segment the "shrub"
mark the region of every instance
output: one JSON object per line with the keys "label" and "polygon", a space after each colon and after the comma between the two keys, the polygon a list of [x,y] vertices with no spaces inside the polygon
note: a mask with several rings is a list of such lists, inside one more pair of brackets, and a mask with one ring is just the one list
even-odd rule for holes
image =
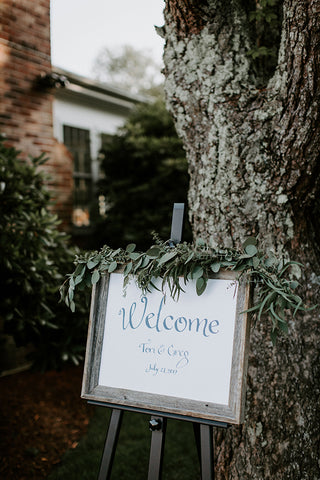
{"label": "shrub", "polygon": [[45,185],[46,176],[37,168],[46,161],[44,155],[24,161],[19,158],[20,153],[14,148],[6,147],[1,136],[0,141],[0,213],[1,217],[0,234],[0,266],[1,272],[0,283],[1,295],[0,304],[2,321],[6,333],[13,335],[17,345],[33,344],[35,348],[33,360],[37,366],[43,369],[58,367],[70,360],[76,363],[81,359],[85,346],[87,315],[83,302],[75,317],[59,302],[59,286],[62,280],[62,272],[69,272],[76,250],[69,248],[67,236],[58,230],[59,221],[56,215],[50,210],[51,196]]}
{"label": "shrub", "polygon": [[[181,141],[177,136],[172,118],[166,109],[163,101],[158,100],[151,104],[141,104],[134,109],[124,126],[114,136],[105,139],[102,151],[104,158],[101,167],[105,177],[100,183],[100,193],[105,196],[108,208],[104,219],[98,223],[94,238],[99,240],[100,244],[95,243],[91,248],[98,248],[105,244],[115,247],[123,247],[132,242],[137,243],[137,250],[144,250],[148,248],[152,239],[152,232],[156,231],[161,238],[168,239],[170,235],[172,211],[174,202],[184,202],[187,206],[187,196],[189,180],[187,162]],[[186,221],[183,236],[184,241],[191,240],[191,228]]]}

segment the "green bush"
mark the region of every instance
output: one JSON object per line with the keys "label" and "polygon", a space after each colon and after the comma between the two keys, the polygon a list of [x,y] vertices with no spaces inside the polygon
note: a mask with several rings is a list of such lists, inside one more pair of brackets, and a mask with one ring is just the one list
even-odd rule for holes
{"label": "green bush", "polygon": [[83,301],[76,315],[70,314],[63,304],[59,304],[59,286],[63,279],[62,274],[70,271],[76,251],[69,247],[66,235],[58,230],[59,220],[50,210],[51,196],[45,185],[46,176],[37,168],[46,161],[43,155],[37,158],[30,158],[29,161],[21,160],[17,149],[6,147],[1,136],[0,141],[0,267],[1,271],[0,284],[1,293],[0,306],[0,313],[6,333],[13,335],[17,345],[34,344],[34,363],[43,369],[60,367],[64,362],[71,361],[77,363],[83,355],[88,316]]}
{"label": "green bush", "polygon": [[[132,112],[125,124],[116,135],[105,139],[102,151],[104,158],[101,167],[105,177],[100,183],[100,193],[106,197],[108,210],[104,219],[98,223],[94,237],[96,243],[89,248],[100,248],[104,243],[116,248],[123,247],[132,242],[136,243],[138,251],[147,249],[152,241],[152,231],[157,232],[161,238],[166,239],[170,237],[171,220],[173,204],[179,202],[187,204],[187,196],[189,181],[187,162],[181,141],[177,136],[172,118],[168,112],[163,101],[158,100],[151,104],[140,104]],[[191,240],[191,228],[186,220],[183,235],[183,240],[187,241]]]}

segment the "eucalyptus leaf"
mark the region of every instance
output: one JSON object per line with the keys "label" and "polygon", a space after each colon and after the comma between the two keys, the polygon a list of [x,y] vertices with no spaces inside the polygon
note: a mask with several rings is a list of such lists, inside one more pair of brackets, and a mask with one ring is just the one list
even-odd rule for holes
{"label": "eucalyptus leaf", "polygon": [[264,262],[266,268],[269,268],[274,266],[276,262],[276,259],[274,257],[270,256],[271,257],[267,257]]}
{"label": "eucalyptus leaf", "polygon": [[149,249],[146,253],[147,256],[151,258],[158,258],[160,254],[160,248],[156,247],[153,247]]}
{"label": "eucalyptus leaf", "polygon": [[86,268],[86,265],[82,263],[79,263],[76,268],[73,275],[75,276],[82,275],[84,272]]}
{"label": "eucalyptus leaf", "polygon": [[288,334],[288,327],[287,323],[281,322],[279,322],[279,326],[280,330],[286,334]]}
{"label": "eucalyptus leaf", "polygon": [[194,252],[190,252],[192,253],[190,254],[185,262],[185,264],[189,263],[192,259],[193,257],[194,259],[194,254],[195,256]]}
{"label": "eucalyptus leaf", "polygon": [[175,251],[171,251],[173,252],[169,252],[164,255],[159,259],[158,264],[161,265],[167,262],[177,256],[177,252]]}
{"label": "eucalyptus leaf", "polygon": [[251,244],[248,244],[245,248],[245,252],[251,257],[252,257],[257,254],[258,251],[255,245]]}
{"label": "eucalyptus leaf", "polygon": [[252,260],[252,264],[255,269],[258,268],[258,267],[260,263],[260,259],[257,257],[253,257]]}
{"label": "eucalyptus leaf", "polygon": [[294,290],[295,289],[300,285],[298,281],[291,281],[290,284],[290,288]]}
{"label": "eucalyptus leaf", "polygon": [[80,284],[82,280],[84,275],[84,270],[83,273],[79,275],[76,276],[74,280],[74,284],[75,286],[79,284],[79,282]]}
{"label": "eucalyptus leaf", "polygon": [[256,313],[259,320],[265,314],[272,322],[272,331],[271,338],[274,343],[279,332],[287,333],[288,327],[284,314],[290,309],[294,316],[299,310],[303,311],[310,310],[315,307],[305,308],[302,299],[293,292],[299,284],[291,279],[293,271],[289,278],[285,275],[289,267],[301,265],[296,262],[288,262],[284,264],[271,255],[267,256],[258,250],[257,243],[255,237],[250,237],[244,242],[242,251],[220,248],[214,249],[205,244],[203,240],[198,239],[195,246],[183,243],[170,247],[168,242],[162,242],[156,237],[157,243],[144,253],[135,252],[135,244],[129,244],[125,250],[119,248],[115,250],[107,246],[103,247],[100,252],[89,252],[76,257],[75,271],[69,275],[60,290],[61,297],[69,307],[73,306],[75,290],[90,288],[100,279],[100,272],[106,269],[111,273],[119,266],[124,266],[124,286],[128,284],[130,273],[143,293],[149,292],[156,287],[153,279],[162,278],[160,291],[167,291],[174,299],[178,299],[180,294],[183,290],[180,284],[182,278],[186,285],[188,281],[195,280],[197,294],[201,295],[204,291],[208,282],[207,275],[210,271],[217,273],[223,268],[239,272],[239,277],[245,274],[252,285],[256,288],[255,303],[247,312]]}
{"label": "eucalyptus leaf", "polygon": [[196,291],[198,296],[199,296],[205,291],[207,283],[205,279],[202,277],[198,277],[196,283]]}
{"label": "eucalyptus leaf", "polygon": [[141,265],[142,270],[144,268],[149,264],[150,260],[146,255],[142,260]]}
{"label": "eucalyptus leaf", "polygon": [[131,263],[130,261],[126,266],[124,270],[124,274],[125,276],[129,274],[131,272],[133,265],[132,261]]}
{"label": "eucalyptus leaf", "polygon": [[243,244],[243,249],[246,250],[246,247],[250,245],[254,245],[255,247],[257,244],[257,239],[254,237],[248,237]]}
{"label": "eucalyptus leaf", "polygon": [[215,262],[210,265],[211,270],[215,273],[218,273],[221,267],[221,263],[219,262]]}
{"label": "eucalyptus leaf", "polygon": [[94,270],[94,271],[91,277],[91,281],[92,285],[96,284],[99,280],[100,278],[100,274],[98,270]]}
{"label": "eucalyptus leaf", "polygon": [[198,238],[196,241],[196,245],[197,247],[201,247],[206,246],[206,242],[201,238]]}
{"label": "eucalyptus leaf", "polygon": [[96,258],[98,257],[91,259],[87,262],[87,265],[88,269],[92,269],[97,266],[100,261],[100,258]]}
{"label": "eucalyptus leaf", "polygon": [[273,346],[276,346],[277,340],[277,332],[276,330],[272,330],[270,333],[270,335]]}
{"label": "eucalyptus leaf", "polygon": [[192,269],[191,274],[191,278],[195,280],[201,277],[202,277],[203,273],[203,268],[199,265],[197,265]]}
{"label": "eucalyptus leaf", "polygon": [[131,254],[130,252],[129,258],[135,261],[136,260],[140,257],[140,254],[136,252],[132,252]]}
{"label": "eucalyptus leaf", "polygon": [[108,272],[109,273],[110,273],[114,272],[117,268],[117,266],[118,266],[116,261],[114,261],[109,265]]}

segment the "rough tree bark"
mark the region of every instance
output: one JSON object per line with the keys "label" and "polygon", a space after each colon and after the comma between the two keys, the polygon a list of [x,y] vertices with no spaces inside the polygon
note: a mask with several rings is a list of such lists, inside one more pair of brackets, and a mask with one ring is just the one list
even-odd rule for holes
{"label": "rough tree bark", "polygon": [[[284,0],[282,34],[277,68],[266,88],[258,90],[248,51],[252,48],[249,32],[245,0],[166,0],[164,36],[166,41],[164,54],[167,102],[174,116],[178,133],[182,137],[188,158],[190,178],[189,207],[194,236],[203,238],[216,245],[236,246],[249,235],[257,235],[261,244],[287,259],[302,261],[307,266],[302,274],[299,294],[312,303],[319,303],[320,267],[319,243],[318,236],[320,231],[318,198],[320,182],[319,168],[320,32],[320,0]],[[216,433],[216,479],[251,480],[283,479],[320,480],[319,448],[320,444],[319,401],[320,377],[319,347],[320,343],[319,308],[289,321],[289,335],[272,348],[270,340],[268,323],[264,321],[252,328],[247,384],[246,417],[244,425]]]}

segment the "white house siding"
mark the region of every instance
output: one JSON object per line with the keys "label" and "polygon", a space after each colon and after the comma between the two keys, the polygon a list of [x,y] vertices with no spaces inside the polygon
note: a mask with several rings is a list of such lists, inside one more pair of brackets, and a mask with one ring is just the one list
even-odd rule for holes
{"label": "white house siding", "polygon": [[55,98],[53,104],[53,122],[54,136],[59,142],[63,143],[63,126],[66,125],[82,129],[86,129],[90,131],[90,146],[92,162],[92,170],[93,178],[97,180],[98,174],[98,156],[101,145],[101,133],[112,135],[116,133],[117,129],[124,124],[127,115],[117,113],[110,111],[106,111],[106,109],[84,104],[84,103],[75,102],[71,100]]}

